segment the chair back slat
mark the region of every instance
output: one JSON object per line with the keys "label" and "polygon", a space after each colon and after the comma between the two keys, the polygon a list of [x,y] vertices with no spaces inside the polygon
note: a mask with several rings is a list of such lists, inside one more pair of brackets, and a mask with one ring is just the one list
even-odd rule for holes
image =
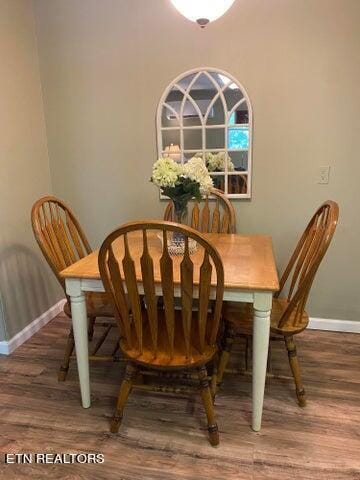
{"label": "chair back slat", "polygon": [[213,212],[212,221],[211,233],[217,233],[221,230],[219,230],[220,226],[220,214],[219,203],[219,199],[217,199],[216,202],[215,208]]}
{"label": "chair back slat", "polygon": [[143,233],[143,253],[140,260],[141,264],[142,280],[145,297],[148,318],[154,352],[158,351],[157,350],[158,326],[157,301],[155,290],[153,260],[149,253],[146,230],[144,228]]}
{"label": "chair back slat", "polygon": [[66,231],[62,216],[59,210],[59,207],[56,203],[55,210],[55,217],[53,221],[56,232],[57,230],[57,235],[60,240],[60,246],[62,250],[64,258],[66,259],[66,264],[72,264],[76,262],[76,255],[74,251],[74,246],[70,241],[68,236],[68,232]]}
{"label": "chair back slat", "polygon": [[[216,189],[212,189],[209,195],[205,197],[202,203],[194,202],[189,216],[189,220],[191,227],[204,233],[236,233],[236,218],[235,211],[232,204],[226,196],[220,191]],[[164,221],[175,221],[173,203],[169,201],[164,213]]]}
{"label": "chair back slat", "polygon": [[191,356],[190,355],[190,342],[192,322],[193,287],[193,264],[190,257],[189,252],[189,244],[188,237],[185,237],[185,250],[182,262],[180,267],[181,269],[181,299],[182,317],[183,329],[186,352],[187,357]]}
{"label": "chair back slat", "polygon": [[65,211],[66,225],[70,234],[71,238],[72,241],[76,249],[77,254],[78,258],[82,258],[87,255],[86,254],[82,245],[80,236],[70,216],[68,211]]}
{"label": "chair back slat", "polygon": [[64,252],[67,257],[67,261],[71,264],[75,263],[77,260],[76,252],[72,243],[69,237],[69,233],[65,227],[63,221],[60,217],[58,221],[59,237],[63,237]]}
{"label": "chair back slat", "polygon": [[57,235],[56,227],[55,227],[53,219],[51,216],[52,209],[50,203],[49,209],[50,215],[50,219],[46,215],[44,226],[47,232],[50,239],[51,244],[55,252],[58,263],[60,270],[65,268],[71,264],[66,261],[63,251],[62,239]]}
{"label": "chair back slat", "polygon": [[60,255],[56,247],[56,243],[54,240],[54,236],[50,230],[45,214],[42,215],[44,220],[37,232],[37,237],[38,241],[42,247],[43,252],[45,251],[49,258],[51,258],[53,264],[57,271],[62,271],[64,263],[62,258],[61,251]]}
{"label": "chair back slat", "polygon": [[[151,358],[169,362],[175,356],[184,355],[184,366],[190,362],[194,351],[202,353],[208,348],[215,346],[220,322],[224,284],[224,274],[221,259],[216,249],[197,231],[189,227],[167,222],[146,221],[148,222],[135,222],[124,225],[108,236],[101,246],[99,254],[99,269],[106,292],[112,299],[119,318],[121,337],[125,340],[124,349],[137,350],[135,356],[148,355],[151,348]],[[185,252],[179,257],[171,257],[168,251],[168,241],[174,233],[185,235]],[[198,247],[196,263],[189,251],[189,239],[196,240]],[[181,312],[176,313],[175,295],[181,296]],[[195,314],[192,309],[194,301],[199,296],[199,311]],[[215,300],[210,302],[212,280],[216,289]],[[163,302],[157,302],[157,296],[163,294]],[[216,277],[212,279],[212,273],[215,268]],[[145,302],[141,302],[141,294],[144,294]]]}
{"label": "chair back slat", "polygon": [[300,239],[280,281],[280,289],[275,296],[278,297],[285,289],[287,284],[289,284],[288,292],[286,296],[287,304],[279,322],[279,328],[283,328],[289,325],[295,327],[301,323],[309,294],[317,271],[324,256],[331,242],[337,225],[339,213],[339,208],[336,202],[331,201],[327,201],[316,211]]}
{"label": "chair back slat", "polygon": [[232,230],[230,226],[230,220],[229,215],[227,211],[225,211],[223,215],[221,226],[221,229],[220,233],[229,233],[229,229],[230,231],[230,233],[235,233],[230,230]]}
{"label": "chair back slat", "polygon": [[165,318],[169,347],[170,358],[172,359],[174,354],[174,340],[175,318],[174,286],[173,273],[173,265],[172,260],[168,251],[168,242],[166,230],[163,230],[163,243],[164,247],[160,261],[161,281],[163,297]]}
{"label": "chair back slat", "polygon": [[60,259],[60,263],[63,269],[70,264],[66,250],[66,246],[63,243],[63,239],[61,234],[59,234],[58,225],[55,219],[53,208],[54,206],[53,202],[48,204],[49,214],[50,219],[46,218],[46,226],[48,230],[52,240],[54,246],[57,251],[58,258]]}
{"label": "chair back slat", "polygon": [[201,216],[201,231],[205,233],[209,232],[210,216],[209,200],[208,195],[205,199],[205,203],[202,209]]}
{"label": "chair back slat", "polygon": [[200,211],[198,203],[196,202],[192,210],[192,214],[191,225],[193,229],[199,230],[199,225]]}
{"label": "chair back slat", "polygon": [[[208,341],[210,345],[214,344],[217,340],[218,333],[219,329],[221,316],[222,312],[222,303],[216,301],[213,307],[213,321],[210,326],[211,327],[210,332],[209,339]],[[216,292],[216,298],[223,297],[223,279],[221,282],[217,281]],[[215,274],[218,275],[218,270]]]}
{"label": "chair back slat", "polygon": [[203,353],[205,346],[205,340],[207,320],[209,304],[211,283],[212,267],[209,258],[208,252],[205,252],[203,261],[200,270],[199,293],[198,327],[199,339],[200,352]]}
{"label": "chair back slat", "polygon": [[324,227],[320,224],[316,230],[315,234],[311,243],[308,253],[305,257],[301,271],[299,279],[299,283],[302,283],[306,276],[311,266],[316,258],[317,253],[322,241],[324,233]]}
{"label": "chair back slat", "polygon": [[88,254],[92,251],[88,241],[78,222],[70,209],[60,200],[52,196],[47,196],[38,200],[34,205],[32,209],[31,216],[32,227],[37,241],[42,252],[61,285],[65,290],[65,282],[60,276],[60,272]]}
{"label": "chair back slat", "polygon": [[301,247],[299,250],[299,254],[297,259],[294,263],[295,267],[294,267],[289,290],[287,298],[289,302],[290,301],[302,271],[305,260],[309,252],[315,236],[316,230],[314,226],[310,228],[307,236],[305,236]]}
{"label": "chair back slat", "polygon": [[124,276],[132,317],[135,327],[134,331],[139,350],[142,354],[143,348],[143,339],[142,332],[143,334],[142,322],[141,301],[138,290],[136,275],[135,263],[130,253],[127,234],[125,234],[123,238],[124,242],[124,248],[125,254],[122,263],[124,272]]}
{"label": "chair back slat", "polygon": [[131,349],[133,345],[130,324],[129,307],[121,275],[119,263],[115,257],[112,246],[110,246],[108,254],[108,261],[107,265],[113,282],[112,287],[112,297],[114,305],[114,311],[118,313],[116,317],[118,322],[120,325],[120,329],[122,333],[126,338],[127,343]]}

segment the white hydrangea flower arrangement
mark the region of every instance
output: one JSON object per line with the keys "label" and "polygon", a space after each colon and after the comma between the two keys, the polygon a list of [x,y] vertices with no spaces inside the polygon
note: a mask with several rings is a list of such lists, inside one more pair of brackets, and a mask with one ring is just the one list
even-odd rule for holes
{"label": "white hydrangea flower arrangement", "polygon": [[203,195],[208,194],[213,186],[213,182],[210,176],[203,159],[195,156],[182,166],[170,158],[160,158],[154,163],[151,181],[160,188],[161,192],[173,201],[176,215],[179,219],[186,208],[188,202],[193,199],[200,201]]}
{"label": "white hydrangea flower arrangement", "polygon": [[213,182],[210,176],[207,168],[204,162],[201,158],[194,157],[183,165],[183,171],[182,175],[186,178],[199,183],[199,188],[202,195],[208,194],[213,186]]}
{"label": "white hydrangea flower arrangement", "polygon": [[170,158],[161,158],[155,162],[153,166],[153,170],[151,180],[154,184],[161,188],[174,187],[178,180],[182,172],[182,166],[178,164]]}

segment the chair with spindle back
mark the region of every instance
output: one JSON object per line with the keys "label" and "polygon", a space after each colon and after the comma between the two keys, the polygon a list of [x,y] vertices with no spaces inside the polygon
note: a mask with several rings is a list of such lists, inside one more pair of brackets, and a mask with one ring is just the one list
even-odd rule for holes
{"label": "chair with spindle back", "polygon": [[[65,292],[65,281],[60,275],[61,271],[92,252],[90,245],[79,223],[70,209],[58,198],[51,196],[45,196],[37,201],[33,206],[31,213],[32,226],[35,238],[46,260]],[[114,312],[106,295],[102,293],[88,293],[86,298],[87,310],[89,321],[89,339],[92,339],[95,321],[97,317],[114,317]],[[70,360],[74,347],[73,331],[71,327],[68,338],[63,361],[58,374],[59,381],[65,381],[68,372]],[[104,322],[105,331],[101,336],[91,354],[92,359],[103,343],[113,324]],[[64,307],[64,313],[71,318],[71,307],[68,299]],[[115,349],[112,356],[116,357]]]}
{"label": "chair with spindle back", "polygon": [[[200,208],[198,202],[194,202],[191,214],[191,221],[189,220],[191,227],[204,233],[236,233],[236,215],[232,204],[226,196],[220,190],[213,188],[210,193],[210,195],[205,197],[203,203],[202,208]],[[164,213],[164,221],[174,221],[174,212],[173,203],[169,201]],[[209,197],[209,196],[214,198],[213,202]]]}
{"label": "chair with spindle back", "polygon": [[[179,378],[179,371],[197,380],[207,417],[210,442],[213,446],[219,443],[218,430],[215,419],[211,390],[209,386],[206,364],[212,361],[217,351],[217,339],[220,321],[224,284],[224,275],[222,261],[217,251],[200,233],[189,227],[170,222],[152,221],[127,223],[109,235],[101,246],[99,254],[99,270],[106,291],[113,302],[120,331],[120,348],[128,360],[125,376],[120,389],[116,410],[111,425],[111,431],[116,434],[121,423],[124,407],[132,388],[151,389],[151,385],[146,384],[134,385],[134,378],[143,369],[171,379]],[[182,256],[170,257],[167,246],[168,238],[175,232],[185,236],[185,250]],[[189,239],[196,240],[199,249],[193,257],[189,255]],[[156,386],[154,391],[179,391],[165,386]],[[181,298],[181,311],[175,309],[175,294]],[[192,311],[192,304],[195,297],[199,299],[199,308],[197,312]],[[215,298],[210,308],[210,285],[215,289]],[[156,294],[163,294],[163,304],[158,304]],[[138,284],[140,280],[142,287],[141,293]],[[197,265],[191,259],[198,258]],[[143,293],[145,302],[140,301]],[[214,386],[214,377],[210,383]]]}
{"label": "chair with spindle back", "polygon": [[[274,296],[271,315],[271,340],[284,338],[290,365],[295,382],[297,399],[300,406],[305,406],[306,402],[297,353],[293,337],[304,330],[308,326],[309,318],[305,310],[306,303],[317,271],[333,237],[338,222],[339,210],[337,203],[327,200],[314,214],[299,241],[281,278],[279,291]],[[250,336],[252,332],[252,310],[249,304],[237,304],[229,302],[224,305],[223,316],[226,327],[224,350],[221,354],[218,372],[218,382],[221,382],[230,354],[235,337],[241,335]]]}

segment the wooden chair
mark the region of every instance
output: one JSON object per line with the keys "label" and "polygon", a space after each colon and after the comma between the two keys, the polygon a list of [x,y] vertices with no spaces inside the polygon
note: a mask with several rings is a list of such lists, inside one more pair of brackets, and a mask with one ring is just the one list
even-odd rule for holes
{"label": "wooden chair", "polygon": [[[220,190],[212,189],[210,195],[216,199],[212,202],[207,195],[203,203],[202,208],[200,208],[198,202],[194,202],[191,214],[191,219],[190,223],[191,227],[204,233],[236,233],[236,215],[232,204],[226,196]],[[173,203],[169,202],[165,210],[164,217],[164,221],[174,221],[174,212]]]}
{"label": "wooden chair", "polygon": [[[37,242],[45,258],[65,292],[65,280],[58,274],[63,270],[88,254],[92,251],[88,241],[79,223],[69,208],[60,200],[52,196],[45,196],[37,201],[33,206],[31,213],[32,228]],[[88,293],[86,300],[89,319],[89,339],[92,339],[95,321],[97,317],[114,317],[114,311],[105,293]],[[63,361],[58,376],[59,381],[65,381],[68,372],[70,359],[74,349],[74,340],[72,327],[69,333]],[[103,343],[113,324],[105,322],[100,325],[106,328],[89,357],[93,360],[95,355]],[[64,307],[65,314],[71,318],[71,306],[68,300]],[[112,357],[116,359],[116,350],[114,350]],[[103,359],[109,360],[105,356]]]}
{"label": "wooden chair", "polygon": [[[281,278],[279,292],[274,296],[271,315],[271,340],[284,338],[290,365],[295,382],[297,399],[300,406],[305,406],[306,402],[297,353],[293,336],[303,331],[309,323],[309,317],[305,310],[306,303],[318,268],[329,246],[335,231],[338,219],[339,211],[337,203],[327,200],[316,212],[313,216],[303,234]],[[229,302],[224,305],[223,316],[225,323],[225,339],[224,346],[220,359],[218,371],[218,382],[220,383],[227,365],[235,337],[242,335],[249,337],[252,333],[253,312],[249,304],[238,304]]]}
{"label": "wooden chair", "polygon": [[[216,423],[212,398],[206,366],[213,359],[217,352],[217,339],[221,313],[224,284],[224,275],[222,261],[217,251],[197,232],[189,227],[169,222],[147,221],[126,224],[109,235],[101,246],[99,254],[99,267],[102,280],[106,291],[113,301],[120,330],[120,348],[128,360],[125,377],[121,385],[115,413],[111,425],[111,432],[118,432],[126,402],[132,388],[152,389],[156,391],[193,392],[193,389],[174,389],[170,387],[145,384],[136,385],[133,380],[139,372],[147,374],[152,373],[172,379],[180,377],[177,372],[185,371],[183,378],[196,378],[207,417],[210,442],[213,446],[219,443],[218,428]],[[168,237],[174,232],[185,235],[185,251],[183,256],[170,257],[167,247]],[[195,240],[198,245],[198,251],[195,255],[202,261],[200,268],[195,267],[189,252],[189,239]],[[211,280],[213,269],[216,274],[216,293],[213,307],[209,314]],[[175,309],[174,300],[174,290],[179,288],[182,307],[181,311]],[[198,289],[199,309],[196,313],[192,311],[192,305]],[[158,304],[156,294],[159,288],[163,296],[163,305]],[[142,281],[143,291],[139,292],[138,280]],[[211,383],[213,386],[216,379],[214,372]],[[141,303],[141,294],[144,294],[145,302]],[[154,230],[160,234],[161,243]],[[175,284],[176,280],[180,283],[178,288]]]}

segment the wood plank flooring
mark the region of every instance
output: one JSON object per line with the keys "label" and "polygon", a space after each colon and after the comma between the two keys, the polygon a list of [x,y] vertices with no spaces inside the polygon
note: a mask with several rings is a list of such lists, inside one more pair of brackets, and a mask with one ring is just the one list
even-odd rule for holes
{"label": "wood plank flooring", "polygon": [[[134,392],[130,397],[119,435],[109,433],[109,421],[112,415],[123,371],[121,364],[91,363],[92,409],[81,409],[76,366],[73,362],[66,383],[57,383],[57,372],[65,343],[68,320],[60,315],[9,357],[0,357],[0,478],[8,480],[36,479],[93,480],[216,480],[220,479],[273,480],[360,480],[360,335],[353,334],[307,331],[298,337],[298,348],[309,405],[304,410],[296,405],[293,382],[283,378],[268,379],[266,388],[262,431],[256,434],[250,430],[251,406],[251,377],[227,375],[224,380],[225,386],[215,402],[220,432],[220,447],[212,448],[207,441],[205,416],[198,398],[178,397],[162,394]],[[4,453],[46,453],[102,453],[106,458],[104,464],[4,465]],[[284,345],[274,344],[272,357],[274,374],[290,375]],[[241,349],[233,356],[233,364],[238,366],[244,361]]]}

